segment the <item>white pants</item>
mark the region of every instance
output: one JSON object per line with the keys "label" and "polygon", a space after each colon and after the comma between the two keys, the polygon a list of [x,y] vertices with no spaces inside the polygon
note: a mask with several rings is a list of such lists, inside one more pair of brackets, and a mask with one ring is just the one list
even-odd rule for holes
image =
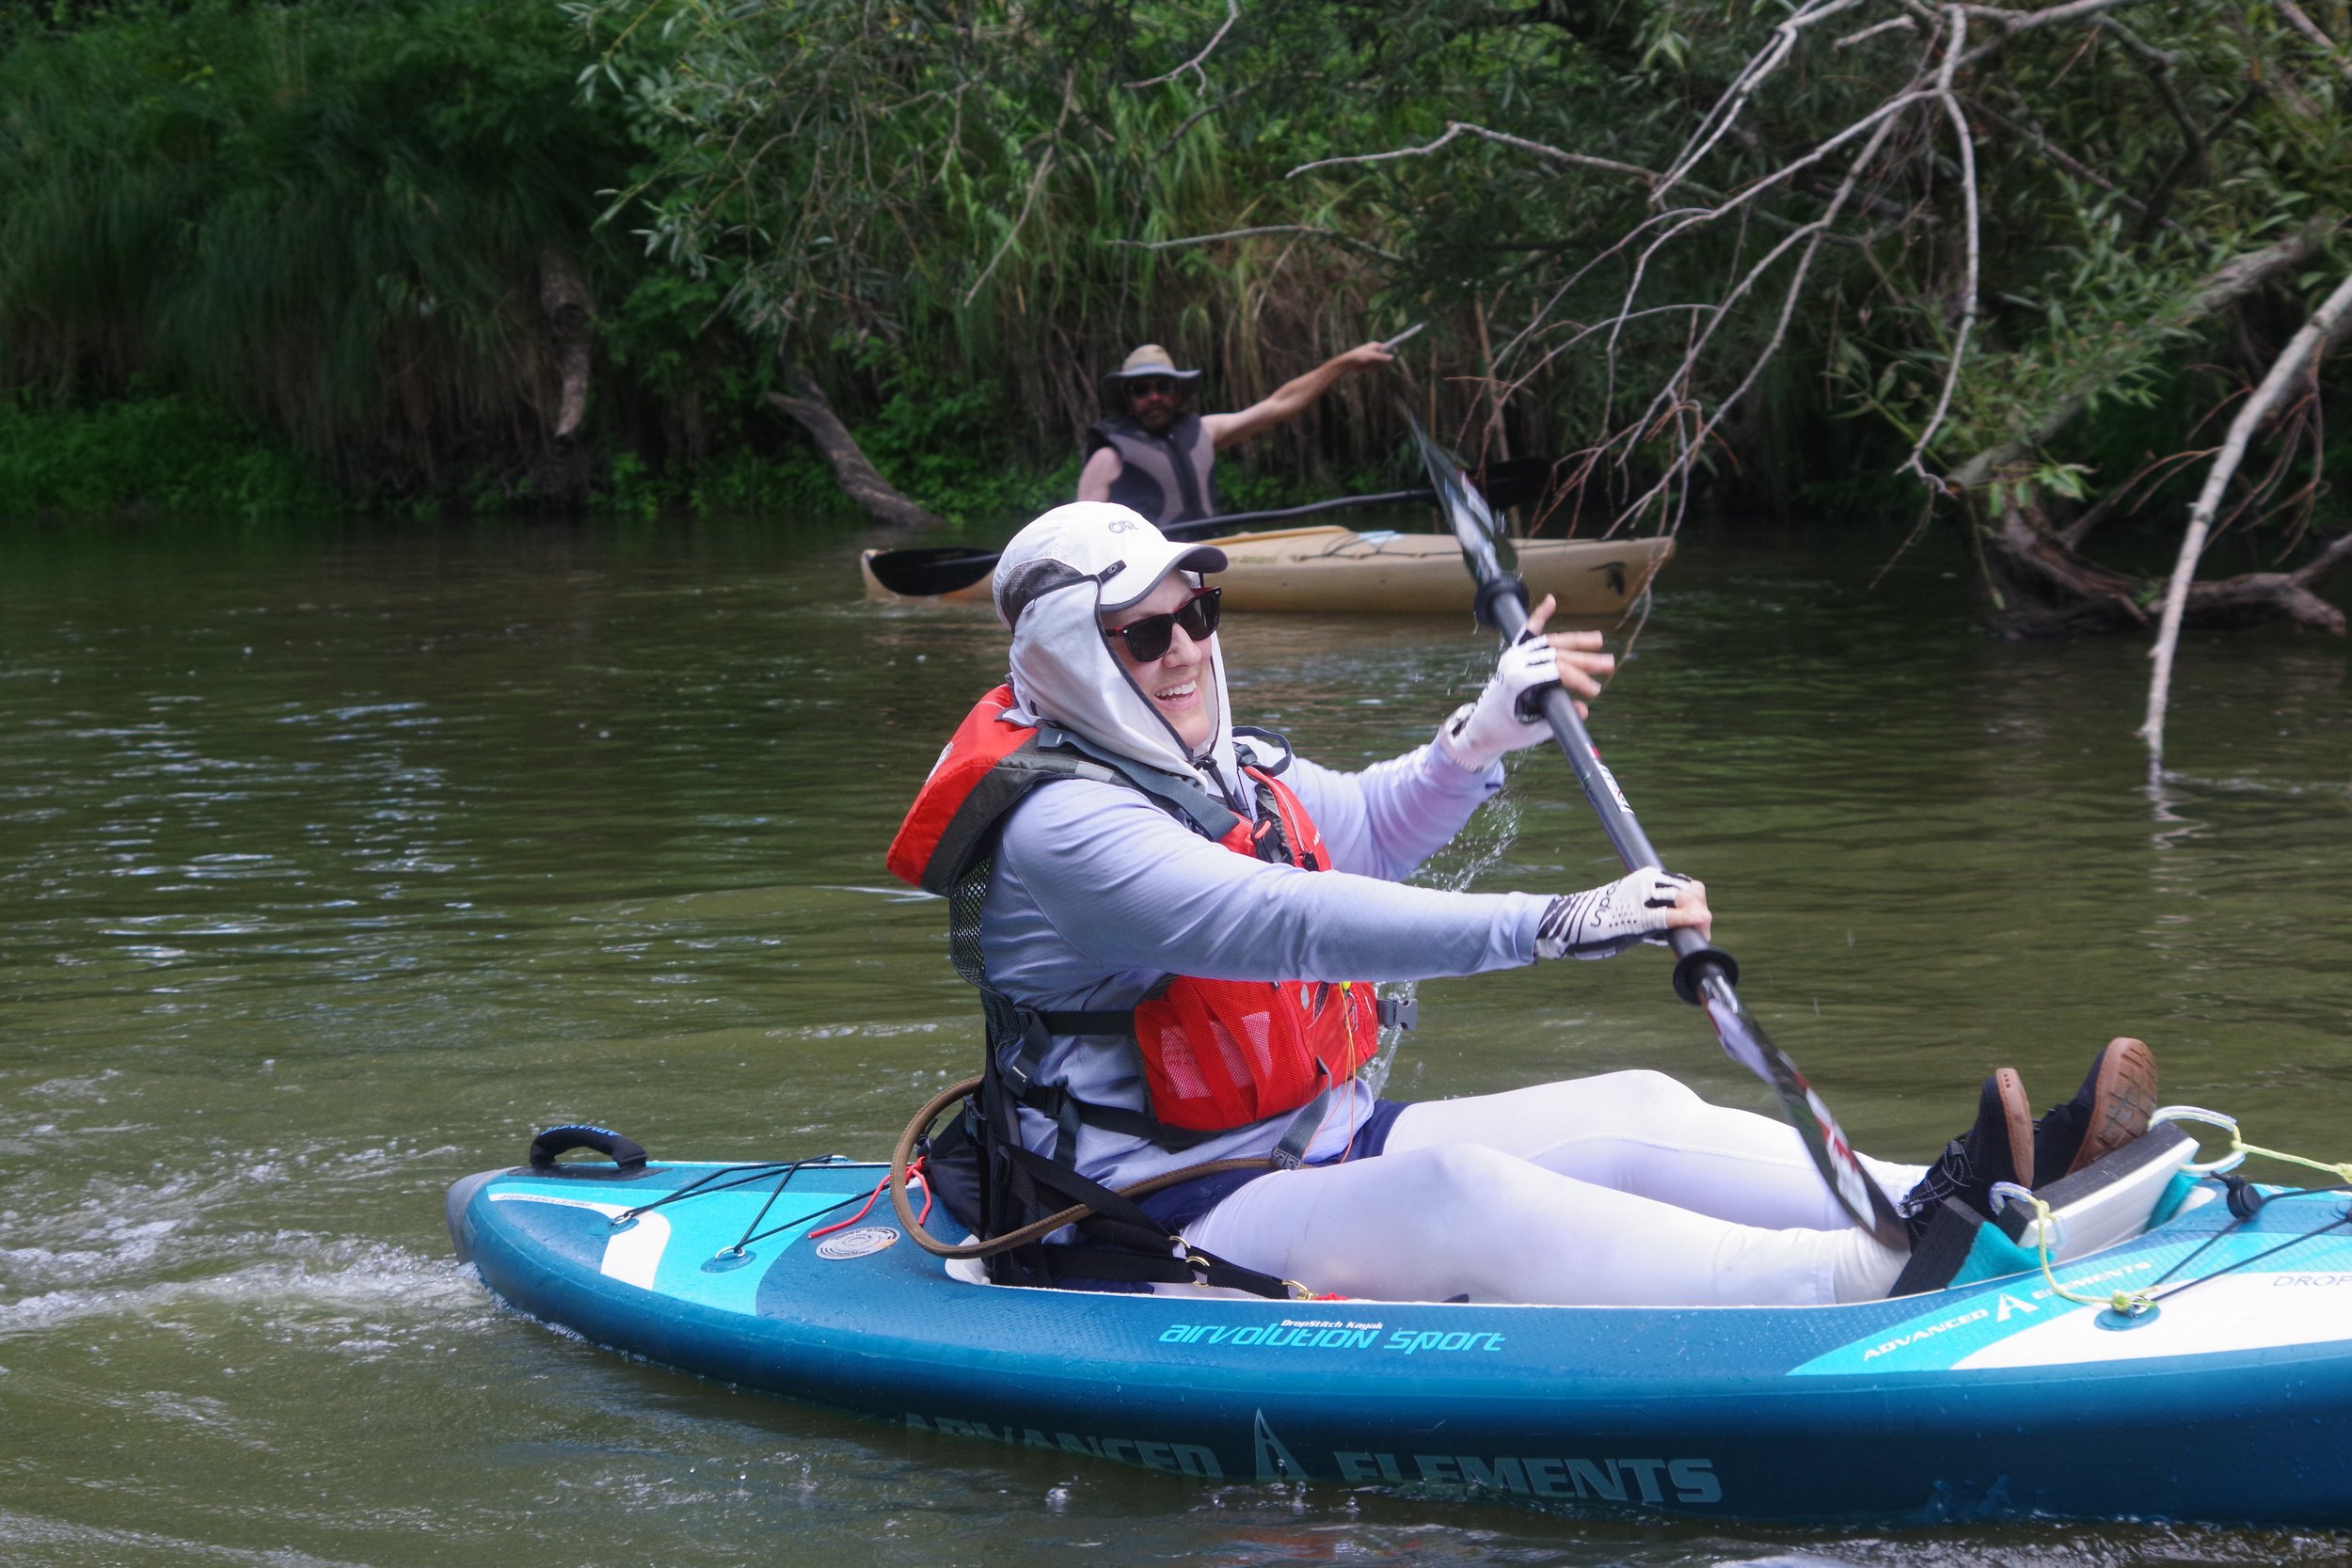
{"label": "white pants", "polygon": [[[1636,1069],[1480,1097],[1414,1103],[1400,1113],[1379,1157],[1259,1177],[1184,1229],[1185,1240],[1232,1262],[1303,1283],[1314,1291],[1367,1298],[1601,1305],[1809,1305],[1883,1297],[1906,1259],[1852,1225],[1835,1201],[1793,1128],[1750,1112],[1710,1105],[1667,1075]],[[1891,1196],[1909,1191],[1923,1168],[1864,1161]]]}

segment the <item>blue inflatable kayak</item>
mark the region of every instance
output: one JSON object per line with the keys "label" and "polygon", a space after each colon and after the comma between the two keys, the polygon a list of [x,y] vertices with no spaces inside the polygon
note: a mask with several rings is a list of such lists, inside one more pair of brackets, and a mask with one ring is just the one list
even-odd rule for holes
{"label": "blue inflatable kayak", "polygon": [[[869,1198],[888,1167],[866,1163],[560,1164],[482,1173],[451,1188],[447,1217],[459,1252],[512,1307],[616,1349],[715,1379],[958,1437],[1103,1458],[1183,1476],[1463,1489],[1589,1508],[1769,1519],[1880,1519],[2038,1513],[2352,1525],[2352,1238],[2344,1191],[2236,1190],[2187,1165],[2195,1145],[2163,1125],[2100,1164],[2099,1196],[2042,1225],[2056,1265],[1989,1226],[1951,1288],[1867,1305],[1790,1308],[1603,1308],[1369,1301],[1273,1301],[1204,1291],[1122,1294],[999,1288],[916,1248]],[[945,1241],[962,1234],[937,1210],[929,1227]]]}

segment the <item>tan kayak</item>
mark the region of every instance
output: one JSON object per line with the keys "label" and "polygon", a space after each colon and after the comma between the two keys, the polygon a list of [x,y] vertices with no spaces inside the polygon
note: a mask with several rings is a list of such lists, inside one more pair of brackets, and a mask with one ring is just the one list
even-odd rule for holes
{"label": "tan kayak", "polygon": [[[1227,609],[1254,611],[1468,613],[1475,589],[1451,535],[1352,531],[1334,525],[1228,536],[1209,541],[1227,552],[1230,569],[1212,579],[1224,588]],[[1517,543],[1518,566],[1535,601],[1553,594],[1565,617],[1608,617],[1621,613],[1647,586],[1674,550],[1671,538],[1650,537],[1601,541],[1536,539]],[[866,598],[896,603],[990,603],[990,576],[984,573],[971,585],[938,596],[916,598],[892,594],[875,578],[866,551],[860,560]]]}

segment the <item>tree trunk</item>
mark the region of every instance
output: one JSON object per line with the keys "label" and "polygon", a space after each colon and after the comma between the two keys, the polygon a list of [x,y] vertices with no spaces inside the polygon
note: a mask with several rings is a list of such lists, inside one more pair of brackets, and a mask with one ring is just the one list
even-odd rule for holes
{"label": "tree trunk", "polygon": [[560,441],[575,435],[583,418],[589,382],[593,331],[593,301],[586,282],[572,255],[551,245],[543,250],[540,262],[541,308],[547,322],[560,377],[559,405],[551,435]]}
{"label": "tree trunk", "polygon": [[912,532],[943,527],[943,520],[901,494],[882,478],[834,413],[819,387],[804,369],[794,365],[787,373],[795,396],[771,392],[769,401],[798,422],[830,463],[844,492],[873,520],[884,527]]}

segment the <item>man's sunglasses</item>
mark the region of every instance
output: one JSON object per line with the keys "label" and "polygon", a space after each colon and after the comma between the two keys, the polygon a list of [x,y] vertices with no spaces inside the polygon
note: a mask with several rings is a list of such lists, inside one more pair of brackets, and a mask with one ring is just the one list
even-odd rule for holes
{"label": "man's sunglasses", "polygon": [[1182,386],[1176,379],[1165,377],[1132,379],[1127,383],[1130,396],[1162,394],[1172,399],[1179,395]]}
{"label": "man's sunglasses", "polygon": [[1123,640],[1130,656],[1138,663],[1149,663],[1165,657],[1170,647],[1174,628],[1181,626],[1190,639],[1198,643],[1216,632],[1220,621],[1221,588],[1205,586],[1174,611],[1146,616],[1104,634],[1106,640],[1114,636]]}

